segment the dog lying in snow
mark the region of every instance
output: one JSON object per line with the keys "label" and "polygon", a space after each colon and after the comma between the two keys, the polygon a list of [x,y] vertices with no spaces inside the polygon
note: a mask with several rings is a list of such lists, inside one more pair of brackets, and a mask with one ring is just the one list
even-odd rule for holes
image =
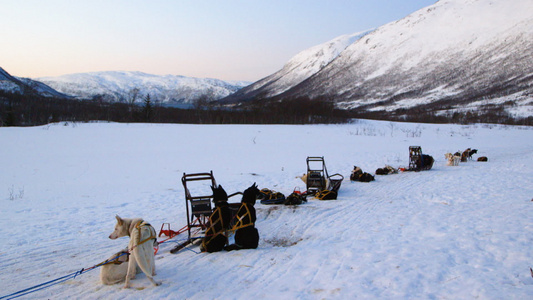
{"label": "dog lying in snow", "polygon": [[369,182],[374,181],[374,176],[366,172],[363,172],[361,168],[356,166],[354,166],[354,168],[351,173],[350,176],[350,180],[352,181]]}
{"label": "dog lying in snow", "polygon": [[362,169],[360,167],[354,166],[354,168],[351,173],[350,178],[351,181],[356,181],[363,173]]}
{"label": "dog lying in snow", "polygon": [[458,166],[461,159],[461,156],[457,155],[452,155],[451,153],[447,153],[446,152],[445,157],[447,160],[447,166]]}
{"label": "dog lying in snow", "polygon": [[398,173],[398,170],[393,167],[389,165],[387,165],[383,168],[377,168],[375,174],[378,175],[385,175],[394,174]]}
{"label": "dog lying in snow", "polygon": [[[154,247],[157,242],[155,229],[149,224],[145,222],[140,218],[130,219],[116,216],[117,222],[115,229],[109,236],[110,239],[116,239],[120,237],[129,236],[130,240],[128,245],[129,257],[127,264],[126,274],[124,274],[125,281],[124,288],[130,288],[130,279],[134,279],[137,272],[137,266],[141,270],[152,283],[155,287],[161,284],[160,282],[156,282],[153,278],[155,274],[155,262]],[[105,273],[103,276],[107,276]]]}

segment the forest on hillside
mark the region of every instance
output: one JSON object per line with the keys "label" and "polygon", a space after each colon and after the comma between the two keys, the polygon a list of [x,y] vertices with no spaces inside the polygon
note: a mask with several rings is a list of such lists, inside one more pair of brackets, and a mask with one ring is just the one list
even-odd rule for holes
{"label": "forest on hillside", "polygon": [[311,99],[304,97],[271,101],[251,101],[243,105],[231,108],[220,105],[206,97],[199,97],[192,107],[187,109],[162,106],[148,95],[140,97],[138,101],[108,102],[97,96],[91,100],[82,100],[47,97],[32,92],[23,94],[0,91],[0,126],[34,126],[57,122],[87,122],[94,121],[160,123],[215,124],[325,124],[346,123],[355,118],[396,121],[434,123],[455,123],[459,124],[480,123],[490,123],[524,125],[533,125],[533,117],[523,118],[515,118],[507,113],[502,106],[491,106],[481,110],[440,114],[433,111],[419,109],[401,110],[390,112],[347,111],[336,108],[330,99]]}

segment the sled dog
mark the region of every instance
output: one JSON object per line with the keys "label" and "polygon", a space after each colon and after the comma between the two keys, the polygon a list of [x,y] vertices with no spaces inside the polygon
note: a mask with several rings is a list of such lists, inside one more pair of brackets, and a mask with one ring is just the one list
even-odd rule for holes
{"label": "sled dog", "polygon": [[[105,264],[102,265],[100,271],[100,279],[103,284],[107,285],[111,285],[119,283],[124,281],[127,273],[129,257],[128,248],[125,249],[114,254],[106,260]],[[136,273],[140,273],[141,271],[137,265]]]}
{"label": "sled dog", "polygon": [[115,229],[109,236],[110,239],[116,239],[125,236],[129,236],[130,240],[128,245],[129,257],[127,264],[127,273],[124,274],[125,280],[124,288],[130,288],[130,280],[135,278],[137,268],[138,266],[141,270],[152,283],[155,286],[162,284],[152,279],[155,274],[155,265],[154,246],[157,242],[155,229],[149,224],[145,222],[140,218],[130,219],[116,216],[117,222]]}
{"label": "sled dog", "polygon": [[447,160],[447,166],[458,166],[461,159],[462,158],[458,155],[452,155],[451,153],[447,153],[446,152],[445,157]]}

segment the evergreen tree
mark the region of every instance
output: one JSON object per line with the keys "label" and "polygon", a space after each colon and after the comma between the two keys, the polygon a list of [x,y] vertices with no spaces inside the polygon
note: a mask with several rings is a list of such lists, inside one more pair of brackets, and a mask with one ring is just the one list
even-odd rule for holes
{"label": "evergreen tree", "polygon": [[143,121],[150,122],[152,118],[152,114],[153,110],[150,97],[150,93],[149,95],[148,93],[144,100],[144,106],[142,111],[142,115]]}

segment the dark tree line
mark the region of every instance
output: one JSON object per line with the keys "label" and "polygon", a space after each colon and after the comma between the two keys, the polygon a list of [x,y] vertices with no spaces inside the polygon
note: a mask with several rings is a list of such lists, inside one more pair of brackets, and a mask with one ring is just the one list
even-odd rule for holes
{"label": "dark tree line", "polygon": [[[150,95],[146,95],[141,103],[135,105],[130,101],[123,103],[102,101],[102,97],[96,97],[92,100],[82,100],[45,97],[32,93],[20,94],[0,91],[0,126],[32,126],[65,121],[85,122],[94,121],[127,122],[178,123],[203,124],[297,124],[336,123],[347,122],[350,118],[342,111],[334,109],[333,104],[326,101],[303,99],[273,103],[251,103],[239,108],[229,109],[215,104],[201,97],[190,109],[184,109],[162,106],[151,99]],[[140,95],[135,95],[136,99]]]}
{"label": "dark tree line", "polygon": [[44,97],[30,91],[23,94],[0,91],[0,126],[32,126],[65,121],[83,122],[96,121],[208,124],[312,124],[345,123],[354,118],[410,122],[467,124],[474,123],[490,123],[524,125],[533,125],[533,117],[517,118],[505,112],[505,105],[488,105],[484,108],[473,111],[446,113],[440,113],[438,109],[422,108],[402,109],[391,112],[377,111],[373,112],[353,110],[349,111],[337,109],[331,100],[326,98],[312,99],[305,97],[290,99],[259,99],[252,100],[238,107],[228,108],[220,105],[206,97],[200,97],[189,110],[163,106],[148,95],[143,96],[137,94],[133,97],[143,101],[108,102],[97,96],[90,100],[81,100]]}
{"label": "dark tree line", "polygon": [[475,110],[447,112],[442,112],[439,110],[431,110],[422,108],[404,109],[399,109],[393,112],[377,111],[371,112],[367,111],[361,112],[353,111],[351,115],[355,118],[393,121],[423,123],[447,123],[462,124],[489,123],[515,125],[524,125],[533,126],[533,117],[516,117],[508,113],[503,105],[496,106],[489,105]]}

